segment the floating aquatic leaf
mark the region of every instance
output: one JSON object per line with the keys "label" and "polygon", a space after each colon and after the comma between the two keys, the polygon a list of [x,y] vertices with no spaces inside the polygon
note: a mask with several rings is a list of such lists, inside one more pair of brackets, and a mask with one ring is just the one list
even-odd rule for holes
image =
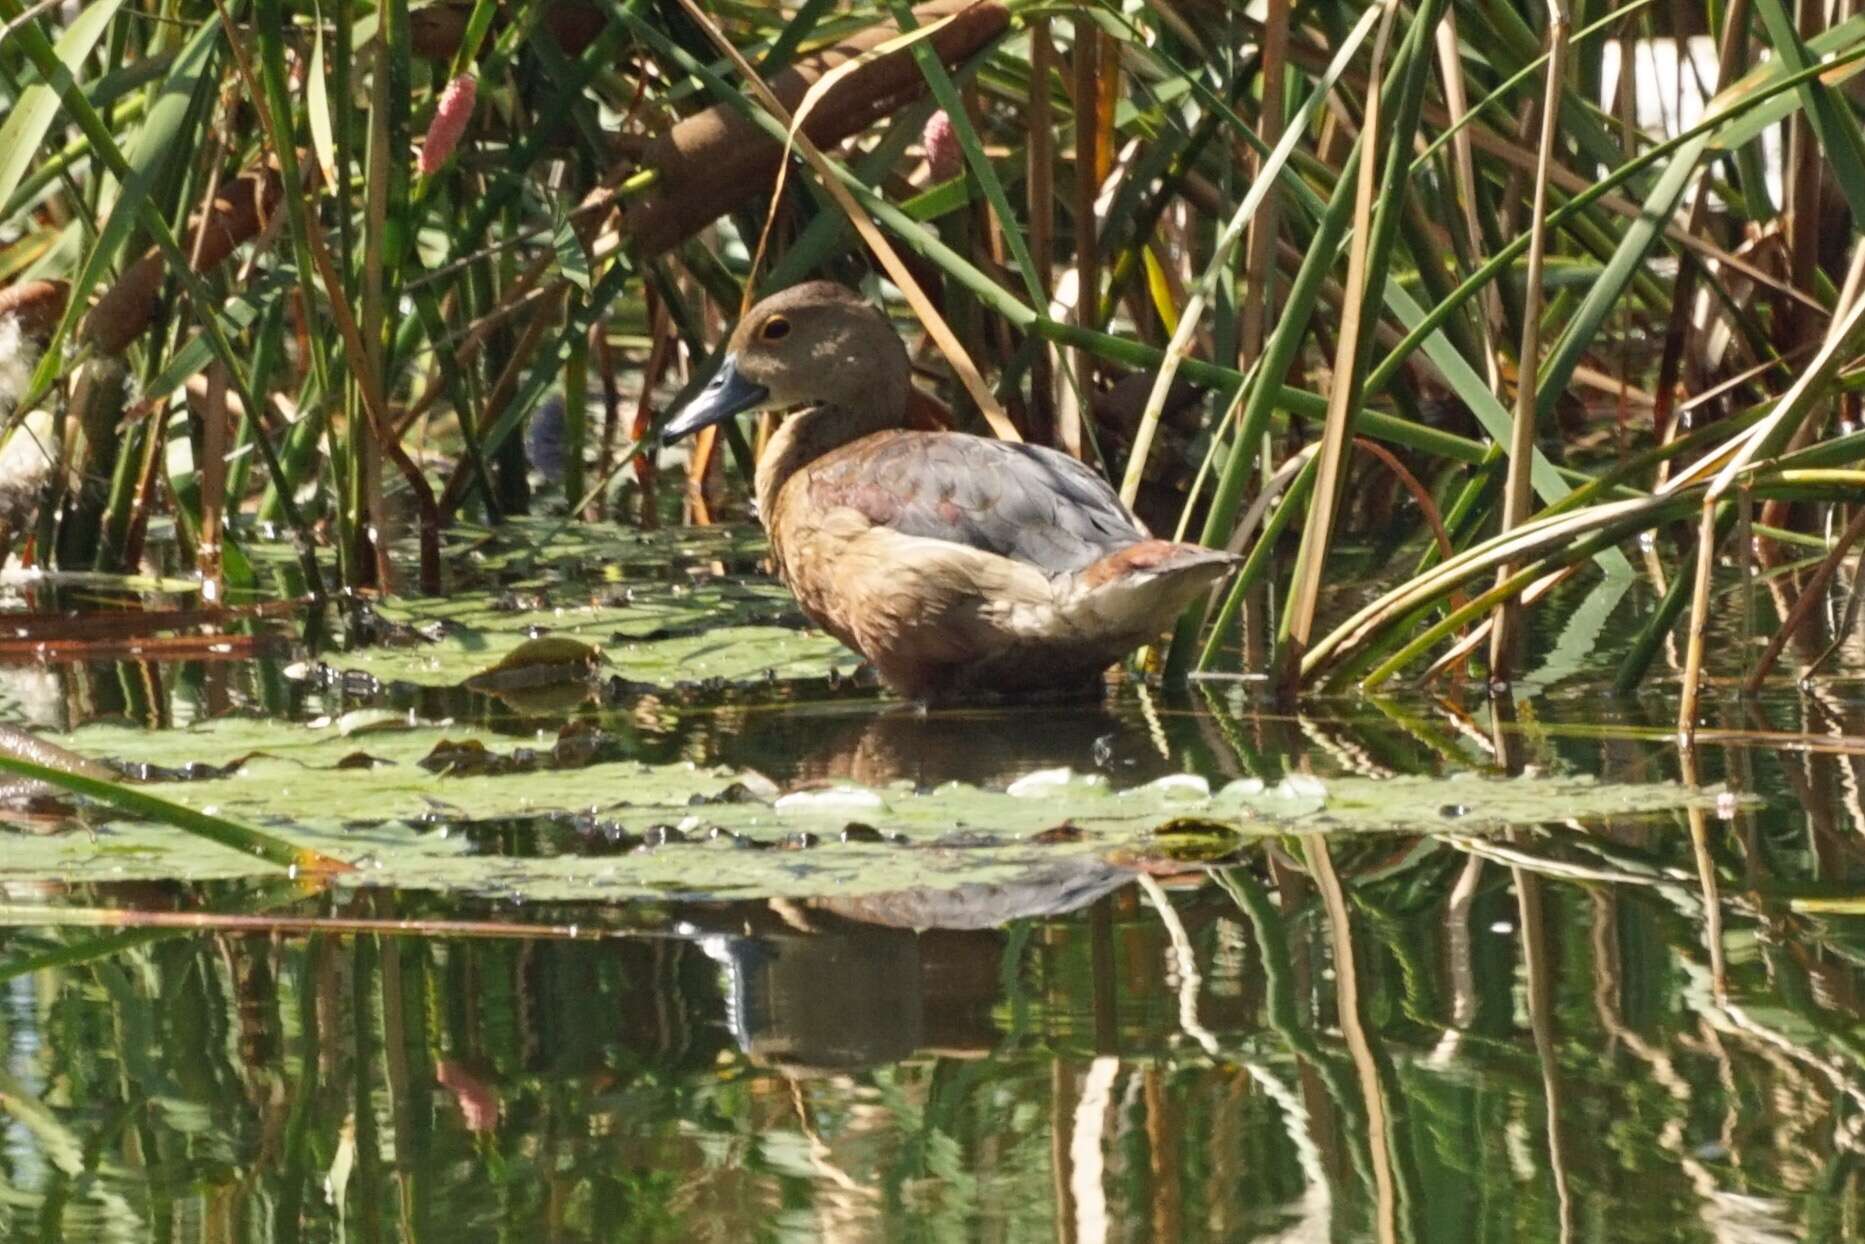
{"label": "floating aquatic leaf", "polygon": [[548,635],[526,640],[510,651],[493,666],[470,679],[468,685],[495,685],[502,682],[528,682],[575,677],[587,671],[600,661],[601,655],[597,648],[572,637],[557,635]]}
{"label": "floating aquatic leaf", "polygon": [[407,728],[412,725],[409,714],[381,708],[365,708],[346,713],[335,722],[337,733],[345,738],[361,734]]}
{"label": "floating aquatic leaf", "polygon": [[[1117,792],[1099,775],[1049,769],[1017,780],[1024,793],[952,782],[926,790],[904,781],[874,787],[848,782],[784,794],[758,773],[628,759],[620,741],[585,728],[524,742],[452,724],[373,733],[364,768],[339,728],[224,719],[198,728],[147,732],[112,726],[89,727],[56,740],[78,754],[100,759],[139,754],[156,768],[244,753],[247,762],[223,778],[159,784],[154,793],[186,808],[258,826],[285,842],[351,861],[358,869],[342,883],[565,899],[611,899],[646,894],[844,897],[923,887],[1009,884],[1063,858],[1106,858],[1141,867],[1188,864],[1233,853],[1251,839],[1296,832],[1444,832],[1444,806],[1458,806],[1457,834],[1562,819],[1652,814],[1716,798],[1671,785],[1612,785],[1579,778],[1423,778],[1299,780],[1269,788],[1246,778],[1212,792],[1202,778],[1182,773]],[[264,866],[145,822],[123,819],[100,825],[97,836],[10,840],[0,875],[10,881],[247,877]]]}
{"label": "floating aquatic leaf", "polygon": [[688,585],[663,583],[516,593],[501,597],[478,594],[383,603],[375,612],[402,641],[324,655],[331,669],[367,673],[384,682],[434,686],[469,686],[498,691],[568,680],[602,653],[606,671],[628,683],[658,686],[713,680],[736,682],[768,678],[823,677],[838,664],[849,666],[857,660],[833,638],[803,629],[787,591],[773,582],[718,579]]}
{"label": "floating aquatic leaf", "polygon": [[1067,768],[1054,768],[1031,772],[1011,783],[1005,792],[1013,798],[1045,798],[1070,787],[1080,789],[1099,789],[1105,787],[1107,781],[1098,775],[1077,775]]}
{"label": "floating aquatic leaf", "polygon": [[776,810],[787,812],[836,811],[853,809],[864,810],[885,810],[886,802],[878,792],[860,788],[839,786],[832,789],[796,792],[779,798],[775,801]]}

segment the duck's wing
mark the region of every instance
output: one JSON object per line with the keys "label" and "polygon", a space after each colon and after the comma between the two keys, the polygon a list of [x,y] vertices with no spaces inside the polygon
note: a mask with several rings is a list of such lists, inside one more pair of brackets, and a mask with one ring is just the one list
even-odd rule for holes
{"label": "duck's wing", "polygon": [[817,507],[852,507],[873,523],[907,535],[946,541],[1031,564],[1052,575],[1077,571],[1149,537],[1106,481],[1075,459],[1044,447],[998,441],[957,433],[892,432],[875,434],[816,461],[809,469],[810,499]]}

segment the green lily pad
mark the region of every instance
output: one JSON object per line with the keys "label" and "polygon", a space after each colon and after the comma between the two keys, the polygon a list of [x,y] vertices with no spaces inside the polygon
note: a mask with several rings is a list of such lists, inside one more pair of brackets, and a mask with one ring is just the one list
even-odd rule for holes
{"label": "green lily pad", "polygon": [[509,678],[528,681],[552,675],[561,676],[563,671],[588,667],[600,661],[600,650],[573,638],[565,636],[547,635],[526,641],[505,655],[497,664],[475,676],[475,681],[490,683]]}
{"label": "green lily pad", "polygon": [[804,629],[788,592],[777,583],[717,578],[691,584],[607,582],[574,590],[532,591],[521,586],[501,595],[477,593],[445,598],[394,600],[375,609],[391,636],[386,642],[353,651],[324,654],[324,663],[335,670],[366,673],[384,682],[431,686],[458,686],[515,669],[513,661],[532,666],[542,644],[555,653],[579,651],[586,665],[591,649],[604,655],[605,671],[626,681],[657,686],[712,680],[733,682],[826,676],[838,663],[847,667],[859,660],[830,636]]}
{"label": "green lily pad", "polygon": [[[658,894],[820,897],[1008,882],[1074,856],[1196,861],[1253,838],[1293,833],[1474,832],[1559,819],[1653,814],[1714,798],[1671,785],[1615,785],[1582,778],[1292,778],[1272,786],[1245,779],[1213,791],[1201,777],[1183,773],[1119,791],[1098,775],[1045,769],[996,790],[957,782],[922,790],[905,781],[877,787],[843,784],[782,792],[754,773],[615,758],[614,742],[585,732],[541,737],[531,744],[451,725],[423,724],[345,736],[339,722],[317,728],[227,719],[196,729],[148,732],[92,726],[56,740],[83,756],[133,759],[162,773],[193,766],[209,780],[157,782],[149,788],[169,800],[247,824],[359,866],[343,883],[580,900]],[[163,827],[116,820],[91,837],[10,838],[0,863],[0,882],[252,877],[269,867]]]}
{"label": "green lily pad", "polygon": [[646,530],[610,523],[572,522],[538,516],[507,519],[496,530],[458,523],[447,532],[442,551],[478,571],[535,574],[548,570],[563,575],[602,569],[624,573],[646,570],[658,573],[667,567],[712,562],[743,564],[763,556],[769,548],[764,532],[754,525],[676,527]]}

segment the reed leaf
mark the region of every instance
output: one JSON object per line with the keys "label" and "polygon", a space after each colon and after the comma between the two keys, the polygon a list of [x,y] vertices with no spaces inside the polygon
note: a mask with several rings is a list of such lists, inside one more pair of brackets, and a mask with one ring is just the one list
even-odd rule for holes
{"label": "reed leaf", "polygon": [[143,820],[161,824],[300,873],[331,874],[351,871],[352,865],[251,827],[181,805],[123,784],[110,782],[0,753],[0,772],[47,784]]}

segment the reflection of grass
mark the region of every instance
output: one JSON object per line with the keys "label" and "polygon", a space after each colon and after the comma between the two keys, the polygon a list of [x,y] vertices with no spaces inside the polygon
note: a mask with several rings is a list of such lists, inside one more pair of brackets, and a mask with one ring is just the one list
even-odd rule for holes
{"label": "reflection of grass", "polygon": [[[1248,1239],[1312,1214],[1324,1189],[1327,1221],[1358,1233],[1378,1204],[1369,1144],[1387,1146],[1414,1239],[1559,1240],[1558,1162],[1574,1211],[1629,1238],[1660,1238],[1684,1216],[1723,1208],[1739,1182],[1746,1217],[1785,1238],[1863,1239],[1812,1172],[1844,1168],[1842,1120],[1865,1089],[1847,1041],[1856,1024],[1844,948],[1815,922],[1770,923],[1761,952],[1732,955],[1729,1008],[1710,1001],[1685,837],[1619,825],[1618,879],[1566,872],[1568,858],[1616,832],[1612,821],[1514,843],[1508,865],[1542,869],[1547,938],[1523,939],[1509,867],[1484,864],[1467,906],[1457,906],[1453,852],[1420,852],[1389,868],[1384,843],[1333,839],[1351,920],[1358,1007],[1394,1126],[1369,1137],[1366,1092],[1341,1034],[1333,978],[1342,947],[1294,853],[1254,848],[1212,888],[1172,892],[1202,983],[1196,1015],[1218,1044],[1215,1056],[1185,1036],[1173,944],[1151,911],[1119,894],[1087,913],[962,934],[879,931],[804,905],[656,905],[623,917],[648,935],[581,943],[601,909],[543,901],[495,911],[500,941],[436,922],[454,907],[417,894],[381,894],[320,919],[260,916],[192,937],[177,929],[114,932],[10,926],[0,976],[30,961],[36,1002],[5,1014],[12,1055],[0,1101],[20,1132],[0,1181],[0,1224],[55,1223],[76,1239],[106,1210],[124,1222],[166,1214],[292,1224],[271,1238],[332,1239],[337,1226],[393,1244],[498,1229],[519,1238],[753,1238],[772,1221],[838,1221],[885,1239],[935,1227],[966,1238],[1002,1223],[1006,1239],[1072,1219],[1071,1175],[1097,1156],[1108,1223],[1136,1239],[1177,1221]],[[911,946],[903,1007],[862,1021],[921,1041],[878,1065],[813,1076],[786,1075],[743,1053],[738,1039],[789,1049],[811,1026],[814,997]],[[1524,1004],[1551,1023],[1554,1059],[1537,1060]],[[1775,917],[1731,906],[1733,947]],[[452,1090],[458,1067],[482,1088],[472,1120]],[[765,969],[786,952],[809,953],[813,971],[783,975]],[[1731,878],[1748,866],[1738,833],[1718,846]],[[1081,1109],[1094,1068],[1106,1077],[1105,1112]],[[1775,812],[1760,835],[1792,838],[1800,814]],[[737,979],[692,939],[731,943]],[[1784,885],[1808,884],[1819,868],[1804,847]],[[1842,789],[1831,757],[1813,758],[1821,791]],[[1524,957],[1533,953],[1546,998],[1523,993]],[[528,939],[509,916],[549,925]]]}

